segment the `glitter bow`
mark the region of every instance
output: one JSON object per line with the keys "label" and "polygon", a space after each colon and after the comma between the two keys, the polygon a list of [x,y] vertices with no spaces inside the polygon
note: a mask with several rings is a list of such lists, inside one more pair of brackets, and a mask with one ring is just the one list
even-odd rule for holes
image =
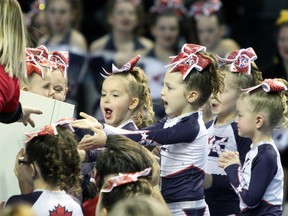
{"label": "glitter bow", "polygon": [[105,78],[113,74],[124,72],[127,72],[133,70],[133,69],[137,63],[141,56],[140,55],[136,55],[138,56],[133,57],[128,63],[124,64],[121,68],[117,68],[113,63],[112,66],[112,71],[111,73],[107,72],[102,66],[103,71],[107,74],[105,75],[101,73],[101,75]]}
{"label": "glitter bow", "polygon": [[55,63],[55,64],[52,69],[54,70],[58,68],[59,68],[62,74],[66,79],[67,77],[67,68],[69,65],[69,53],[66,51],[55,51],[49,56],[49,60]]}
{"label": "glitter bow", "polygon": [[49,55],[48,50],[44,45],[42,45],[36,48],[26,48],[26,77],[28,77],[32,74],[31,73],[35,72],[41,76],[43,78],[44,78],[44,74],[43,70],[41,66],[47,67],[50,68],[54,66],[53,62],[49,61],[48,58]]}
{"label": "glitter bow", "polygon": [[222,5],[222,2],[219,0],[209,0],[207,1],[199,1],[191,5],[190,10],[188,13],[188,16],[192,16],[196,18],[200,15],[208,16],[215,12],[219,11]]}
{"label": "glitter bow", "polygon": [[149,167],[142,171],[133,173],[119,173],[119,175],[109,178],[106,182],[102,188],[100,192],[107,193],[111,192],[114,188],[119,186],[127,184],[138,181],[138,179],[139,177],[148,176],[152,170],[151,167]]}
{"label": "glitter bow", "polygon": [[277,79],[266,79],[260,84],[249,88],[243,89],[241,90],[244,91],[248,93],[260,87],[262,87],[265,92],[279,92],[286,91],[288,89],[286,85]]}
{"label": "glitter bow", "polygon": [[40,129],[30,133],[26,133],[26,139],[24,142],[26,143],[33,139],[35,137],[43,136],[48,135],[58,135],[57,126],[67,126],[73,133],[74,131],[74,130],[72,126],[71,127],[71,122],[75,120],[72,118],[65,118],[58,121],[54,124],[48,125],[46,125],[41,128]]}
{"label": "glitter bow", "polygon": [[187,13],[187,11],[184,5],[183,0],[155,0],[154,5],[150,8],[150,12],[154,13],[158,13],[160,14],[168,10],[174,10],[176,11],[176,15],[180,15],[179,16]]}
{"label": "glitter bow", "polygon": [[276,25],[279,26],[283,24],[284,23],[288,23],[288,10],[281,10],[280,13],[280,15],[276,22]]}
{"label": "glitter bow", "polygon": [[226,59],[221,57],[217,56],[220,64],[223,63],[227,64],[231,64],[230,69],[231,72],[237,72],[245,74],[251,74],[251,62],[257,59],[257,56],[252,47],[249,48],[245,49],[237,50],[231,53]]}
{"label": "glitter bow", "polygon": [[175,72],[180,71],[184,80],[193,68],[194,68],[199,71],[201,71],[205,68],[211,63],[211,59],[204,58],[201,54],[197,53],[201,51],[206,51],[206,47],[200,45],[194,44],[184,44],[182,48],[180,53],[176,56],[172,56],[169,64],[164,67],[172,67],[169,72]]}

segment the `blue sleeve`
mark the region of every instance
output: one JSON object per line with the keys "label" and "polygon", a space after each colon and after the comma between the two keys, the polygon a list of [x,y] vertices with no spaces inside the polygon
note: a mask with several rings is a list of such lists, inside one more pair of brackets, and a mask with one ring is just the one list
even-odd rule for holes
{"label": "blue sleeve", "polygon": [[212,174],[212,179],[213,177],[212,184],[211,188],[221,188],[230,189],[228,188],[232,189],[231,185],[227,176],[228,175],[224,175]]}
{"label": "blue sleeve", "polygon": [[155,145],[155,143],[158,145],[175,144],[185,142],[183,143],[188,143],[193,141],[197,136],[199,132],[200,128],[198,122],[199,121],[190,121],[191,118],[186,118],[188,119],[183,119],[182,121],[171,127],[152,130],[146,131],[141,131],[140,130],[138,134],[127,134],[128,137],[133,140],[143,145]]}
{"label": "blue sleeve", "polygon": [[234,165],[228,166],[225,170],[232,185],[236,190],[246,205],[250,207],[256,206],[262,199],[268,186],[277,172],[278,169],[277,164],[277,153],[271,145],[261,145],[258,149],[258,153],[256,157],[252,160],[251,176],[248,189],[241,188],[238,176],[238,170],[239,165]]}
{"label": "blue sleeve", "polygon": [[234,122],[231,124],[233,131],[237,146],[237,150],[239,153],[239,154],[241,165],[245,164],[244,163],[247,152],[250,151],[251,148],[250,147],[252,143],[252,140],[249,138],[240,137],[238,134],[238,131],[237,126],[235,122]]}

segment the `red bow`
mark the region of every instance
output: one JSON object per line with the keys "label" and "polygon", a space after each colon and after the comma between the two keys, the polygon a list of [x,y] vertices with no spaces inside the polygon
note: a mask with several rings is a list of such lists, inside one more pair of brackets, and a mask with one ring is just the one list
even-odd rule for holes
{"label": "red bow", "polygon": [[53,70],[56,70],[54,69],[59,68],[62,74],[66,79],[67,77],[67,68],[69,65],[69,53],[66,51],[55,51],[50,55],[49,60],[55,63],[55,67],[54,65]]}
{"label": "red bow", "polygon": [[253,61],[257,59],[257,56],[252,47],[249,48],[245,49],[237,50],[231,53],[227,58],[227,59],[217,56],[219,60],[220,63],[231,64],[230,68],[231,72],[239,72],[245,74],[251,74],[251,61]]}
{"label": "red bow", "polygon": [[27,139],[24,142],[26,143],[33,139],[35,137],[43,136],[48,135],[57,135],[58,133],[57,128],[55,127],[60,126],[67,126],[73,133],[74,131],[74,130],[72,126],[71,127],[71,122],[75,120],[72,118],[66,118],[59,120],[56,124],[46,125],[44,126],[40,129],[36,131],[29,133],[27,133],[25,134]]}
{"label": "red bow", "polygon": [[199,1],[191,5],[190,10],[188,13],[188,16],[192,16],[196,18],[200,15],[208,16],[215,12],[219,11],[222,5],[222,2],[219,0],[209,0],[207,1]]}
{"label": "red bow", "polygon": [[136,55],[138,56],[133,57],[128,63],[124,64],[121,68],[117,68],[113,63],[112,66],[112,72],[110,73],[106,71],[102,66],[102,68],[107,75],[101,74],[105,79],[106,77],[116,73],[127,72],[133,70],[133,69],[136,65],[141,56],[140,55]]}
{"label": "red bow", "polygon": [[172,56],[170,62],[166,67],[172,67],[169,72],[175,72],[180,71],[184,80],[193,68],[194,68],[199,71],[201,71],[208,66],[211,62],[211,60],[203,57],[200,53],[199,55],[198,52],[202,51],[206,51],[206,47],[200,45],[194,44],[184,44],[182,48],[180,53],[176,56]]}
{"label": "red bow", "polygon": [[286,91],[288,89],[286,85],[277,79],[265,79],[262,83],[256,86],[250,87],[251,88],[242,89],[242,91],[249,92],[254,90],[260,87],[262,87],[265,92],[279,92]]}
{"label": "red bow", "polygon": [[176,11],[176,15],[182,15],[187,13],[187,11],[184,5],[183,0],[156,0],[154,5],[150,8],[150,11],[153,13],[160,13],[160,14],[168,10],[174,10]]}
{"label": "red bow", "polygon": [[133,173],[123,173],[125,174],[119,173],[119,175],[112,177],[107,180],[108,185],[104,184],[104,185],[100,192],[107,193],[111,192],[114,188],[119,186],[127,184],[138,181],[138,179],[139,177],[148,176],[151,171],[151,167],[149,167],[142,171]]}
{"label": "red bow", "polygon": [[26,48],[26,77],[28,77],[30,76],[32,72],[36,72],[38,74],[43,78],[44,78],[44,74],[43,70],[41,66],[48,67],[53,67],[54,64],[50,61],[48,60],[49,52],[48,54],[48,49],[43,45],[40,46],[36,48]]}

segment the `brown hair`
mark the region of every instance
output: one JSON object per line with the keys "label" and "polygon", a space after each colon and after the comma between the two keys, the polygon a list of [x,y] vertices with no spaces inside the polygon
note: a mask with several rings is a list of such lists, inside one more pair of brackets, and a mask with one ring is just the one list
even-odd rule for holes
{"label": "brown hair", "polygon": [[216,58],[213,54],[202,51],[201,52],[200,50],[199,55],[201,55],[205,58],[210,60],[211,62],[209,65],[200,72],[193,68],[185,79],[184,83],[187,87],[188,90],[196,90],[200,93],[198,98],[193,105],[195,109],[199,109],[201,107],[206,103],[209,98],[211,94],[217,99],[217,94],[223,92],[224,88],[224,76],[218,68],[218,62]]}
{"label": "brown hair", "polygon": [[53,186],[57,186],[74,196],[79,196],[81,192],[80,183],[81,185],[80,172],[80,159],[77,151],[77,147],[78,143],[73,133],[64,127],[59,126],[57,127],[58,135],[47,135],[35,137],[26,144],[26,149],[27,159],[29,163],[36,162],[41,172],[42,177],[47,183]]}

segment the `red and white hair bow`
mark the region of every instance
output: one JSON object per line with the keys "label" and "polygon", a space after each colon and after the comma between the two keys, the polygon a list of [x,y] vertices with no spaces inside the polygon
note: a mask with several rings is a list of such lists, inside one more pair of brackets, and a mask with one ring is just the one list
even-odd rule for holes
{"label": "red and white hair bow", "polygon": [[113,74],[124,72],[132,71],[134,67],[135,67],[141,56],[140,55],[138,55],[134,57],[127,63],[125,64],[120,68],[117,68],[113,63],[112,66],[112,72],[107,72],[102,66],[103,71],[107,74],[106,75],[102,74],[101,75],[105,78]]}
{"label": "red and white hair bow", "polygon": [[199,1],[191,5],[190,10],[188,13],[188,16],[192,16],[196,18],[200,15],[208,16],[215,12],[219,11],[222,5],[222,2],[219,0],[208,0],[206,1]]}
{"label": "red and white hair bow", "polygon": [[211,60],[204,57],[200,54],[198,52],[202,51],[206,51],[206,47],[200,45],[194,44],[184,44],[182,48],[180,53],[176,56],[169,57],[171,58],[170,63],[165,67],[172,67],[169,72],[175,72],[180,71],[184,80],[194,67],[197,71],[201,71],[208,66],[211,62]]}
{"label": "red and white hair bow", "polygon": [[103,186],[100,192],[107,193],[111,192],[114,188],[119,186],[128,184],[134,182],[138,181],[138,179],[139,177],[148,176],[152,170],[150,166],[149,168],[144,169],[143,171],[132,173],[119,173],[119,175],[109,178]]}
{"label": "red and white hair bow", "polygon": [[287,86],[283,83],[277,79],[266,79],[260,84],[249,88],[243,89],[241,90],[246,92],[248,92],[247,93],[252,91],[260,87],[266,92],[280,92],[288,90]]}
{"label": "red and white hair bow", "polygon": [[257,59],[257,56],[254,50],[251,47],[246,49],[237,50],[231,53],[226,59],[221,57],[217,56],[220,64],[222,63],[227,64],[231,64],[230,69],[231,72],[237,72],[245,74],[251,74],[251,62]]}
{"label": "red and white hair bow", "polygon": [[155,0],[154,3],[154,5],[150,8],[150,12],[154,13],[158,13],[160,14],[168,10],[175,10],[177,14],[175,15],[182,15],[187,13],[187,11],[184,5],[183,0]]}
{"label": "red and white hair bow", "polygon": [[49,60],[55,63],[55,67],[54,65],[53,70],[56,70],[54,69],[59,68],[62,74],[66,79],[67,77],[67,68],[69,65],[69,53],[66,51],[55,51],[49,56]]}
{"label": "red and white hair bow", "polygon": [[49,55],[48,50],[44,45],[42,45],[36,48],[26,48],[26,77],[28,77],[30,76],[32,72],[36,72],[38,74],[43,78],[44,78],[44,74],[43,70],[41,66],[52,68],[54,64],[52,63],[54,62],[49,61],[48,58]]}
{"label": "red and white hair bow", "polygon": [[73,133],[74,131],[74,130],[72,126],[71,127],[71,122],[75,120],[72,118],[65,118],[58,121],[54,124],[48,125],[46,125],[41,128],[40,129],[30,133],[26,133],[26,139],[24,142],[26,143],[33,139],[35,137],[43,136],[48,135],[58,135],[57,126],[65,126],[69,128]]}

